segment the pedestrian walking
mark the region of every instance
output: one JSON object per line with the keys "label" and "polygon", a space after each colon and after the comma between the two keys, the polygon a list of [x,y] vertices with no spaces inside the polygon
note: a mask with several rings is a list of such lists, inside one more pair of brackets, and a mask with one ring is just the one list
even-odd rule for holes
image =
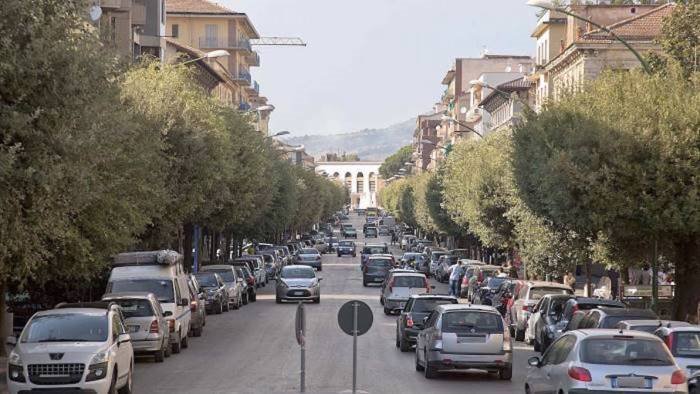
{"label": "pedestrian walking", "polygon": [[391,237],[391,245],[395,245],[397,241],[397,236],[395,231],[393,230],[390,231]]}
{"label": "pedestrian walking", "polygon": [[449,274],[449,295],[457,297],[459,296],[458,289],[459,281],[461,273],[462,261],[460,260],[455,264],[451,265],[447,270]]}

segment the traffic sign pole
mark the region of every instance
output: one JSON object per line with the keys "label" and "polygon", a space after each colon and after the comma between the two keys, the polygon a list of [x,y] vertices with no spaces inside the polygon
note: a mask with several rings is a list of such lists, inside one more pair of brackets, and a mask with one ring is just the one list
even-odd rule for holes
{"label": "traffic sign pole", "polygon": [[300,346],[300,392],[305,392],[305,341],[306,325],[305,312],[302,301],[298,303],[295,321],[295,334],[297,341]]}
{"label": "traffic sign pole", "polygon": [[357,374],[357,345],[358,323],[358,303],[354,301],[353,306],[353,394],[357,393],[356,392]]}
{"label": "traffic sign pole", "polygon": [[352,390],[353,394],[357,392],[357,337],[363,335],[371,328],[373,321],[373,315],[370,307],[362,301],[353,300],[345,303],[340,309],[338,313],[338,323],[342,331],[353,337],[353,355]]}

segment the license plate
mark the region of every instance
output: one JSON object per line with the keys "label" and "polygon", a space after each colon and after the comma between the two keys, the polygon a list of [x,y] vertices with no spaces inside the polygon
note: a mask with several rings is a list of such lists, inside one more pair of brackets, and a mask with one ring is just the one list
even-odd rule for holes
{"label": "license plate", "polygon": [[134,333],[138,331],[140,327],[141,326],[129,325],[128,328],[129,333]]}
{"label": "license plate", "polygon": [[646,379],[643,377],[636,377],[617,377],[617,388],[646,388]]}
{"label": "license plate", "polygon": [[377,282],[382,282],[383,280],[383,278],[374,278],[374,281]]}
{"label": "license plate", "polygon": [[304,294],[304,292],[302,291],[296,291],[292,294],[299,296],[305,295]]}
{"label": "license plate", "polygon": [[457,339],[457,343],[481,343],[485,342],[486,338],[485,336],[469,336],[465,337],[458,337]]}

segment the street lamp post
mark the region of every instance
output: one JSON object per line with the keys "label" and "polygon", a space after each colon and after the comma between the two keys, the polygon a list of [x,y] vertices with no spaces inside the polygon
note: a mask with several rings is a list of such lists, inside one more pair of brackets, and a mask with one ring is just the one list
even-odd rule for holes
{"label": "street lamp post", "polygon": [[461,122],[455,118],[450,116],[445,113],[445,114],[442,115],[441,120],[446,121],[457,123],[459,125],[465,128],[469,131],[475,134],[481,138],[483,139],[485,137],[481,133],[477,131],[473,128]]}
{"label": "street lamp post", "polygon": [[589,19],[557,6],[550,1],[552,0],[528,0],[526,5],[542,8],[542,9],[560,12],[574,18],[588,23],[610,34],[615,39],[621,43],[630,51],[634,54],[641,64],[644,70],[647,74],[651,74],[651,70],[648,64],[641,54],[631,46],[628,42],[606,27],[595,22]]}

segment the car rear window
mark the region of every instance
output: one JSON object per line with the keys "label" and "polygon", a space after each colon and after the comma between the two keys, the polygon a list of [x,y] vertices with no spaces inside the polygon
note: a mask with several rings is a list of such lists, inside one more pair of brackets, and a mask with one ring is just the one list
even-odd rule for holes
{"label": "car rear window", "polygon": [[302,249],[299,254],[319,254],[319,252],[315,249]]}
{"label": "car rear window", "polygon": [[390,259],[373,259],[368,261],[368,265],[374,267],[385,267],[389,268],[393,265]]}
{"label": "car rear window", "polygon": [[424,299],[418,298],[414,300],[413,306],[411,312],[421,313],[430,312],[434,310],[437,306],[441,305],[452,304],[456,304],[458,300],[452,299]]}
{"label": "car rear window", "polygon": [[124,299],[126,300],[112,300],[112,302],[116,302],[121,306],[122,312],[125,318],[140,317],[147,317],[155,315],[149,301],[148,300],[136,299],[130,300]]}
{"label": "car rear window", "polygon": [[674,340],[674,355],[680,357],[693,357],[695,358],[700,357],[700,332],[676,332]]}
{"label": "car rear window", "polygon": [[442,319],[442,331],[448,333],[503,333],[503,327],[502,318],[498,315],[494,313],[471,311],[454,311],[443,314]]}
{"label": "car rear window", "polygon": [[375,246],[373,247],[364,247],[363,250],[363,254],[380,254],[387,253],[387,248],[382,246],[379,247]]}
{"label": "car rear window", "polygon": [[504,282],[508,279],[506,278],[489,278],[488,282],[487,283],[487,287],[494,289],[498,287]]}
{"label": "car rear window", "polygon": [[221,277],[224,282],[228,283],[235,282],[235,278],[233,272],[233,270],[208,270],[206,271],[218,273]]}
{"label": "car rear window", "polygon": [[214,273],[199,273],[195,275],[201,287],[218,287],[218,283]]}
{"label": "car rear window", "polygon": [[174,297],[173,284],[171,280],[151,279],[126,279],[124,280],[116,280],[109,283],[107,291],[109,293],[136,292],[149,292],[154,294],[160,302],[167,303],[174,303]]}
{"label": "car rear window", "polygon": [[426,281],[424,277],[414,276],[398,276],[394,278],[393,287],[409,287],[411,288],[426,287]]}
{"label": "car rear window", "polygon": [[571,290],[567,289],[552,287],[534,287],[530,289],[530,294],[529,298],[532,300],[538,300],[546,295],[551,294],[571,294]]}
{"label": "car rear window", "polygon": [[663,344],[660,340],[656,340],[623,336],[609,338],[590,338],[583,341],[580,352],[581,360],[585,363],[595,364],[616,365],[655,366],[662,366],[673,365],[673,361],[665,349]]}
{"label": "car rear window", "polygon": [[627,320],[646,320],[656,318],[652,315],[629,315],[627,316],[609,316],[605,317],[601,323],[598,328],[614,328],[619,322]]}
{"label": "car rear window", "polygon": [[340,241],[339,244],[341,246],[353,246],[353,245],[352,241]]}

